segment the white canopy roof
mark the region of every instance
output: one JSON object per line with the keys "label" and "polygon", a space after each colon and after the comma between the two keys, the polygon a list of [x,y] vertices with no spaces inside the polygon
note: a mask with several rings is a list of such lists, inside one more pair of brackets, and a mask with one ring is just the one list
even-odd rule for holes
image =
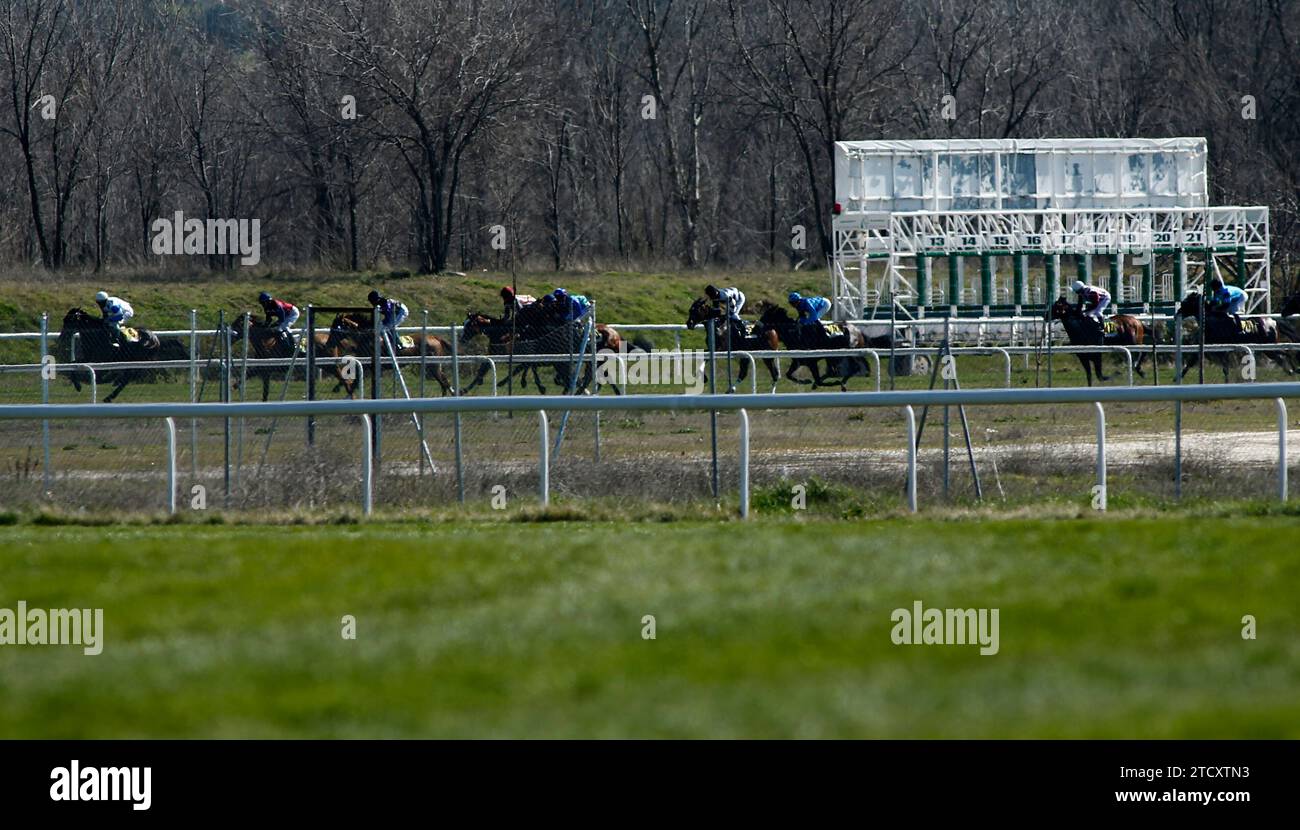
{"label": "white canopy roof", "polygon": [[844,215],[924,210],[939,211],[955,210],[1159,207],[1199,207],[1207,205],[1206,139],[1185,137],[1160,139],[1126,138],[894,140],[837,142],[835,149],[836,199]]}

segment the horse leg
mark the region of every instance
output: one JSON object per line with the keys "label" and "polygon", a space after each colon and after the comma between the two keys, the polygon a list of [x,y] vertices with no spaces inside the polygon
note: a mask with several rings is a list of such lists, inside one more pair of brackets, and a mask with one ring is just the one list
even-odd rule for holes
{"label": "horse leg", "polygon": [[1095,355],[1092,355],[1095,371],[1099,381],[1105,382],[1111,379],[1103,373],[1103,357],[1100,353]]}
{"label": "horse leg", "polygon": [[482,383],[489,369],[489,364],[485,362],[480,362],[478,370],[473,380],[460,391],[462,395],[467,394]]}
{"label": "horse leg", "polygon": [[1145,352],[1139,352],[1137,357],[1133,364],[1133,371],[1139,376],[1145,378],[1145,375],[1142,369],[1143,364],[1146,356]]}
{"label": "horse leg", "polygon": [[128,378],[120,378],[114,381],[114,387],[110,394],[103,399],[103,403],[111,403],[130,382]]}
{"label": "horse leg", "polygon": [[800,359],[792,359],[785,375],[787,379],[794,383],[804,385],[811,383],[810,381],[804,380],[794,377],[794,373],[804,362]]}
{"label": "horse leg", "polygon": [[1087,384],[1090,388],[1092,384],[1092,378],[1091,365],[1089,359],[1089,355],[1079,354],[1077,357],[1083,369],[1084,369],[1087,380]]}
{"label": "horse leg", "polygon": [[263,386],[262,402],[267,402],[269,399],[270,377],[269,372],[264,372],[261,377]]}
{"label": "horse leg", "polygon": [[765,358],[764,361],[771,375],[771,391],[775,393],[779,379],[779,375],[774,358]]}

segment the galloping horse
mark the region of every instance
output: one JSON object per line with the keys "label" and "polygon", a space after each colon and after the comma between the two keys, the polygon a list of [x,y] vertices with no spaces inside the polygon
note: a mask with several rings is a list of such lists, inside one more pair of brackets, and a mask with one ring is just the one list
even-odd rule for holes
{"label": "galloping horse", "polygon": [[[1140,346],[1145,342],[1146,330],[1140,320],[1130,315],[1117,315],[1104,324],[1081,312],[1064,297],[1060,297],[1050,308],[1049,316],[1050,320],[1061,320],[1071,345],[1084,346],[1118,345],[1123,346]],[[1094,370],[1099,381],[1106,381],[1110,378],[1103,373],[1102,355],[1098,353],[1078,353],[1077,357],[1085,372],[1090,387]],[[1133,363],[1133,370],[1144,377],[1141,367],[1145,358],[1145,352],[1139,352]]]}
{"label": "galloping horse", "polygon": [[[1265,345],[1279,343],[1278,326],[1272,319],[1265,317],[1239,321],[1231,315],[1218,311],[1207,310],[1205,316],[1205,344],[1232,344]],[[1201,309],[1201,293],[1192,291],[1180,304],[1178,314],[1185,320],[1198,321]],[[1285,352],[1261,350],[1261,354],[1267,357],[1289,374],[1294,374],[1294,370],[1288,360]],[[1231,352],[1216,352],[1210,356],[1224,371],[1224,383],[1228,383]],[[1198,362],[1199,357],[1194,351],[1184,365],[1183,376]],[[1197,332],[1196,337],[1200,337],[1202,333]]]}
{"label": "galloping horse", "polygon": [[[825,324],[805,325],[792,318],[784,307],[767,305],[759,320],[766,328],[774,330],[782,343],[790,350],[832,350],[888,348],[890,337],[868,338],[862,330],[845,324]],[[843,391],[847,391],[846,381],[857,375],[870,376],[870,367],[865,358],[858,356],[827,357],[827,377],[823,378],[818,367],[819,358],[793,358],[785,376],[792,382],[820,386],[838,383]],[[812,382],[796,378],[792,374],[801,366],[808,366],[813,378]],[[837,376],[831,368],[837,365],[839,370]]]}
{"label": "galloping horse", "polygon": [[[277,328],[257,321],[249,312],[243,312],[234,318],[231,324],[232,342],[239,342],[243,338],[245,322],[247,318],[250,344],[254,357],[258,359],[291,359],[297,347],[293,341],[281,337]],[[268,401],[269,396],[269,387],[272,378],[283,379],[285,371],[278,367],[266,366],[257,366],[247,370],[250,376],[261,378],[263,387],[262,402]],[[323,353],[327,347],[327,334],[314,334],[314,338],[317,350]],[[340,375],[339,380],[340,387],[343,381]],[[339,368],[335,366],[336,374]]]}
{"label": "galloping horse", "polygon": [[[369,317],[360,317],[346,313],[336,316],[331,325],[325,344],[326,353],[334,358],[349,355],[356,357],[369,357],[373,355],[373,330]],[[402,335],[393,346],[397,357],[417,357],[421,355],[421,338],[417,336]],[[435,336],[429,335],[423,338],[424,354],[430,357],[446,357],[451,355],[450,344]],[[425,376],[437,380],[444,396],[456,393],[441,367],[434,362],[426,365]],[[339,379],[349,398],[353,397],[356,381],[345,377],[340,367],[335,367]]]}
{"label": "galloping horse", "polygon": [[[688,330],[711,319],[727,319],[730,329],[732,349],[742,351],[774,351],[780,348],[780,341],[776,330],[757,323],[731,319],[722,308],[712,304],[707,298],[698,298],[693,303],[688,312],[686,323]],[[771,375],[772,390],[774,392],[779,379],[775,358],[762,358]],[[743,382],[749,372],[749,361],[741,361],[737,382]],[[726,340],[721,343],[715,343],[715,348],[722,348]]]}
{"label": "galloping horse", "polygon": [[[89,313],[80,308],[72,308],[65,315],[56,345],[58,360],[71,363],[73,336],[79,334],[77,360],[92,363],[108,363],[161,360],[186,360],[189,355],[182,343],[174,339],[161,340],[146,328],[134,328],[134,340],[124,332],[119,345],[114,347],[109,330],[101,317]],[[105,404],[112,402],[128,384],[134,381],[146,381],[168,377],[165,369],[122,369],[101,373],[98,378],[113,384],[113,389],[104,399]],[[75,370],[70,376],[73,387],[80,391],[82,378]]]}

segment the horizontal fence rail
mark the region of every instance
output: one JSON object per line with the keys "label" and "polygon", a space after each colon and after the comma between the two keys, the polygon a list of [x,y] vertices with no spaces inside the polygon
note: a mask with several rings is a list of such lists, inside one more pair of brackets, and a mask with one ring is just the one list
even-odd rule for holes
{"label": "horizontal fence rail", "polygon": [[916,510],[917,449],[914,411],[916,407],[1015,405],[1089,404],[1096,413],[1096,478],[1102,494],[1100,509],[1105,510],[1106,462],[1105,404],[1136,402],[1189,402],[1219,400],[1275,400],[1277,412],[1278,446],[1278,494],[1284,501],[1287,495],[1286,398],[1300,397],[1300,383],[1262,383],[1094,388],[984,389],[832,393],[775,396],[751,394],[715,395],[649,395],[618,397],[572,397],[559,400],[542,396],[510,396],[474,398],[361,399],[357,400],[205,403],[131,403],[107,406],[88,404],[0,404],[0,419],[48,422],[63,419],[161,419],[167,426],[167,503],[171,512],[176,510],[176,418],[251,418],[265,416],[359,416],[362,424],[362,512],[370,514],[373,503],[373,453],[375,416],[390,414],[444,414],[498,412],[535,412],[539,420],[540,501],[544,506],[549,500],[550,440],[546,411],[581,412],[736,412],[740,419],[740,515],[749,516],[749,445],[748,410],[789,410],[863,408],[893,408],[904,412],[908,438],[906,494],[909,509]]}

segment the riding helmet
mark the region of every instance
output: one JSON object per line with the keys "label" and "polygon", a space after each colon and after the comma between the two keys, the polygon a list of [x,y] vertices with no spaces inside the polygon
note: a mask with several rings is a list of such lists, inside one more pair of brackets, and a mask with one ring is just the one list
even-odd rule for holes
{"label": "riding helmet", "polygon": [[1080,280],[1075,280],[1072,285],[1072,289],[1075,293],[1079,293],[1083,291],[1086,287],[1084,283]]}
{"label": "riding helmet", "polygon": [[96,293],[94,298],[96,303],[103,303],[107,301],[108,297],[107,293],[103,291],[100,291]]}
{"label": "riding helmet", "polygon": [[1216,276],[1211,279],[1210,284],[1211,288],[1216,289],[1216,290],[1224,287],[1224,281],[1221,276]]}
{"label": "riding helmet", "polygon": [[263,304],[268,303],[273,299],[271,293],[264,291],[259,294],[258,301]]}
{"label": "riding helmet", "polygon": [[373,306],[379,305],[382,299],[382,297],[376,289],[369,292],[367,298],[368,302]]}
{"label": "riding helmet", "polygon": [[797,292],[791,292],[788,296],[788,302],[794,303],[802,299],[801,293]]}
{"label": "riding helmet", "polygon": [[718,289],[714,285],[710,284],[705,287],[705,294],[711,298],[715,298],[718,294]]}
{"label": "riding helmet", "polygon": [[513,289],[509,286],[503,286],[500,291],[500,294],[503,299],[508,300],[513,299],[515,295]]}

